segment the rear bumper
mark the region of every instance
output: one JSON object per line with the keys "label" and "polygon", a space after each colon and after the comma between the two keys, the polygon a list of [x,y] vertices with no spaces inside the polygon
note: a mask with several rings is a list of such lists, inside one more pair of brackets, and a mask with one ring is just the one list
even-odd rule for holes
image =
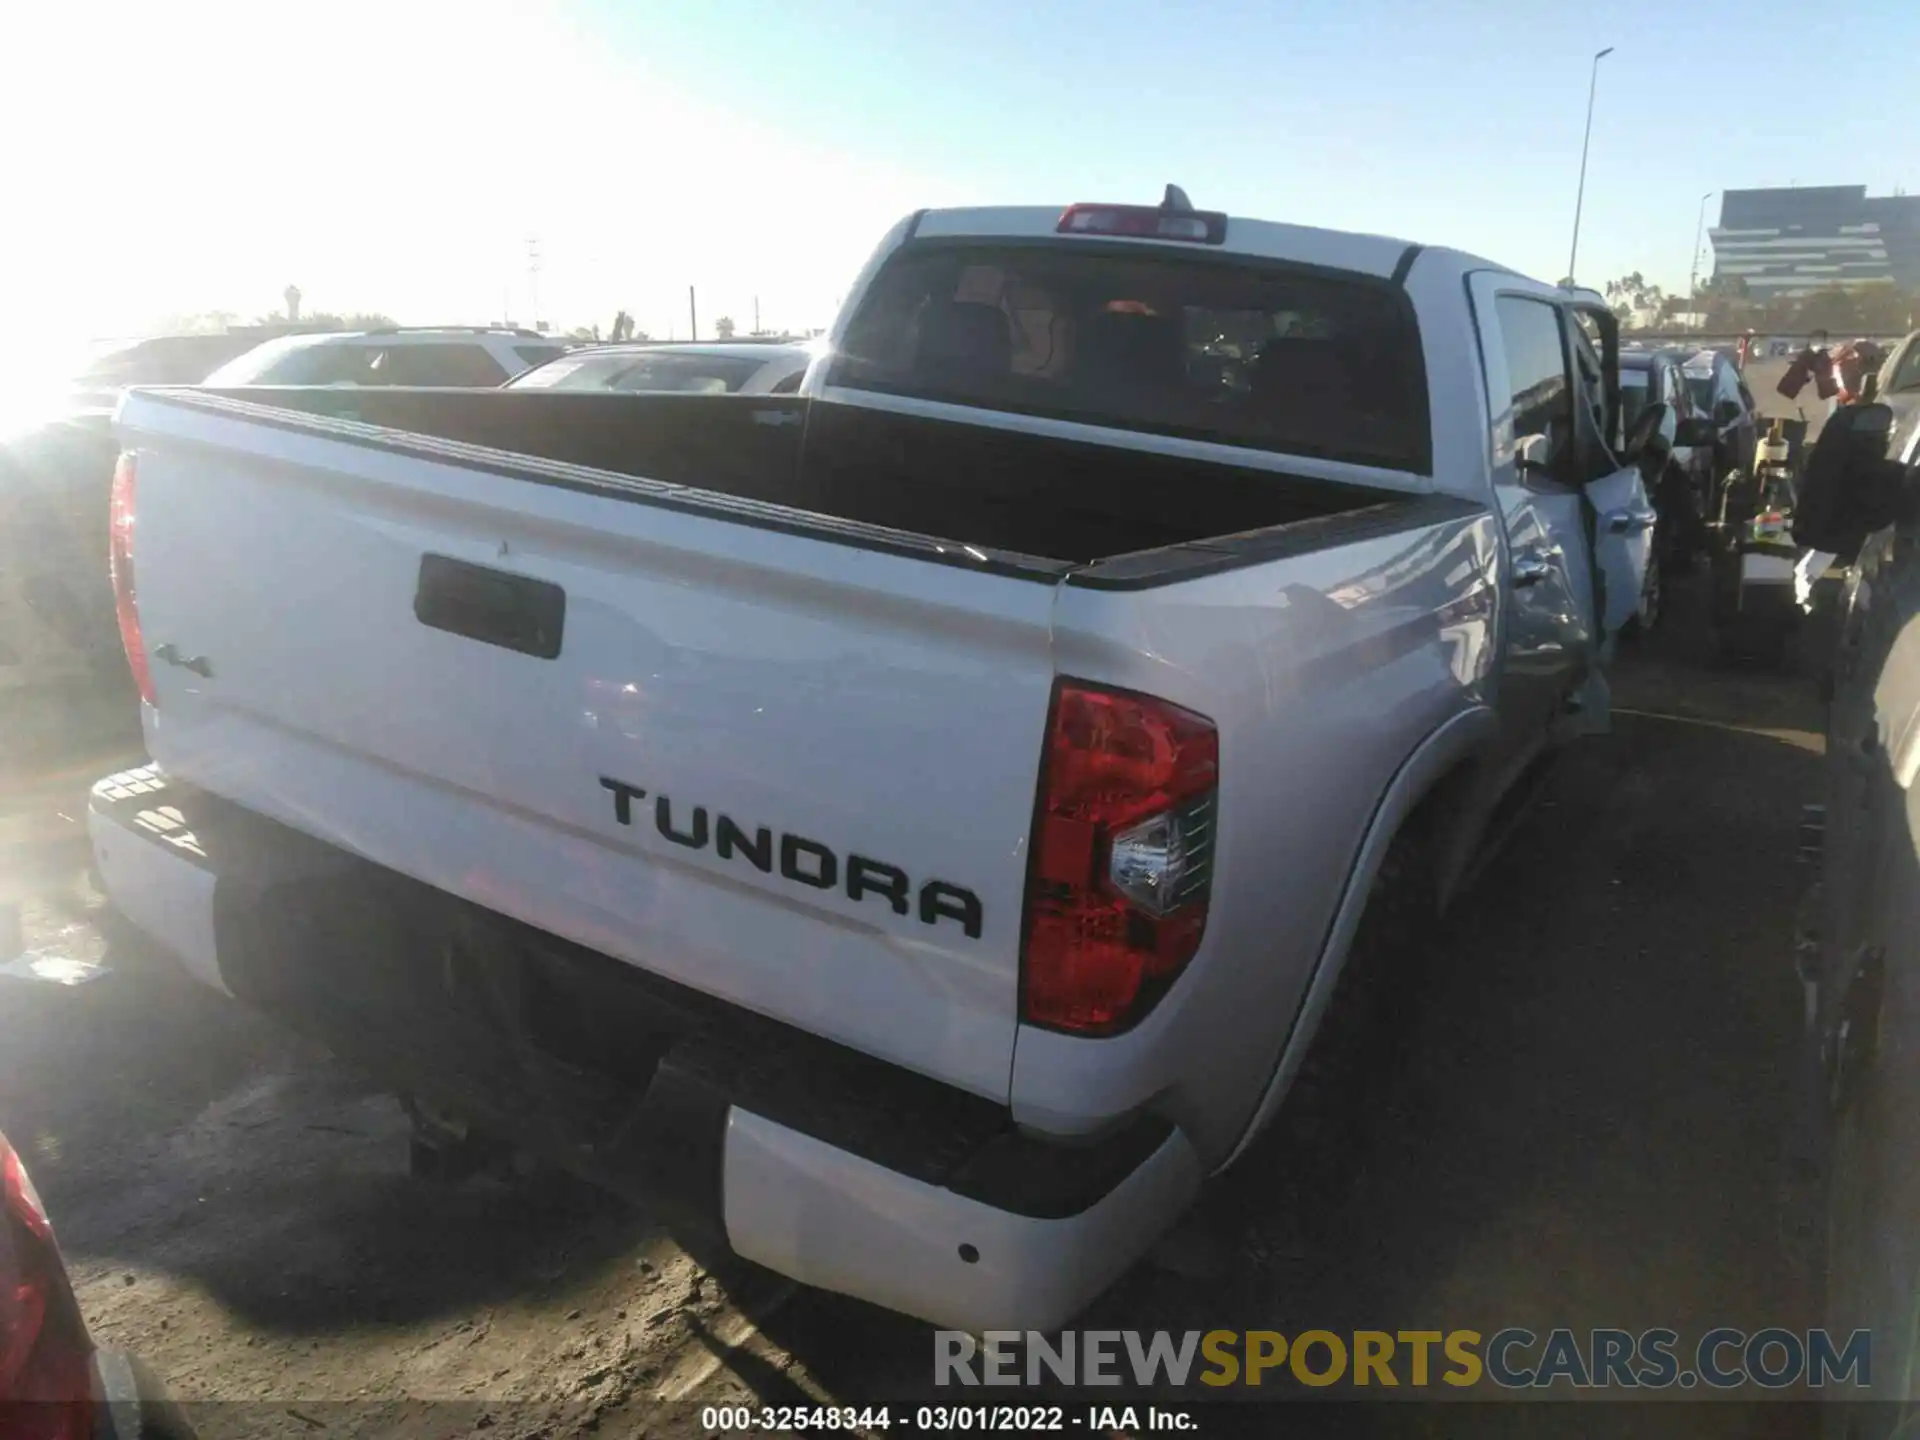
{"label": "rear bumper", "polygon": [[[1123,1272],[1193,1199],[1203,1170],[1180,1131],[1148,1119],[1090,1144],[1051,1144],[1018,1133],[1004,1108],[671,985],[438,894],[147,769],[105,778],[95,786],[88,820],[97,862],[111,899],[130,920],[174,950],[189,971],[305,1032],[404,1091],[434,1098],[484,1128],[650,1206],[672,1225],[724,1240],[736,1253],[799,1280],[959,1329],[1046,1329],[1061,1325]],[[431,975],[478,925],[482,951],[519,955],[588,997],[590,1010],[619,1014],[622,1055],[645,1054],[644,1075],[611,1076],[460,1010],[441,993],[416,993],[384,979],[427,956]],[[509,1008],[517,1016],[526,994],[514,987]]]}

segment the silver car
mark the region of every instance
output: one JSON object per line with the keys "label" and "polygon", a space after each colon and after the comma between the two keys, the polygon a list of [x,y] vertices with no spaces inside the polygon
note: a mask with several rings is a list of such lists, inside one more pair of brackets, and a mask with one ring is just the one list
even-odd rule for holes
{"label": "silver car", "polygon": [[807,343],[713,343],[621,344],[573,351],[516,377],[506,388],[625,393],[651,392],[778,395],[796,393],[816,350]]}

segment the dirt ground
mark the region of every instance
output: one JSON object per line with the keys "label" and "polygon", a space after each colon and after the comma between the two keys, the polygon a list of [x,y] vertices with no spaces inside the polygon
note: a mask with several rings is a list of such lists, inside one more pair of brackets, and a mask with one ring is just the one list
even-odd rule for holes
{"label": "dirt ground", "polygon": [[[1400,1328],[1800,1326],[1816,1323],[1817,1277],[1784,1233],[1778,1165],[1800,1001],[1790,967],[1798,807],[1816,794],[1820,715],[1804,680],[1716,669],[1690,595],[1670,601],[1670,632],[1626,660],[1618,682],[1616,730],[1569,755],[1538,807],[1436,938],[1410,1026],[1395,1044],[1393,1077],[1363,1137],[1337,1165],[1297,1134],[1264,1145],[1207,1197],[1186,1231],[1200,1264],[1173,1247],[1121,1280],[1083,1323],[1111,1328]],[[0,878],[21,908],[27,949],[109,968],[77,986],[0,977],[0,1125],[25,1156],[57,1225],[95,1338],[150,1361],[208,1436],[700,1434],[697,1405],[719,1401],[867,1403],[925,1395],[932,1348],[927,1328],[680,1245],[645,1215],[555,1174],[442,1187],[409,1178],[402,1114],[361,1076],[179,976],[165,957],[112,923],[84,877],[83,786],[127,752],[111,716],[15,762],[0,823]],[[1594,1434],[1593,1411],[1554,1405],[1400,1413],[1398,1430]],[[1631,1433],[1798,1434],[1807,1418],[1792,1407],[1723,1405],[1639,1415]]]}

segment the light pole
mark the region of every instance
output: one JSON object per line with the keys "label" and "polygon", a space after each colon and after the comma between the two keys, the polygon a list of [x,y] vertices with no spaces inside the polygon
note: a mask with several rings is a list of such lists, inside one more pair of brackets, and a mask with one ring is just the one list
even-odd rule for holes
{"label": "light pole", "polygon": [[538,280],[541,264],[537,237],[530,236],[527,240],[529,287],[529,302],[532,313],[529,322],[536,331],[540,329],[540,310],[538,294]]}
{"label": "light pole", "polygon": [[1689,306],[1696,311],[1699,289],[1698,272],[1706,202],[1714,192],[1709,191],[1701,196],[1696,225],[1696,234],[1693,248],[1689,292]]}
{"label": "light pole", "polygon": [[1613,52],[1613,47],[1608,47],[1597,52],[1593,57],[1590,81],[1589,102],[1583,139],[1582,155],[1567,279],[1572,283],[1576,275],[1575,265],[1583,200],[1595,96],[1597,88],[1597,73],[1599,61]]}

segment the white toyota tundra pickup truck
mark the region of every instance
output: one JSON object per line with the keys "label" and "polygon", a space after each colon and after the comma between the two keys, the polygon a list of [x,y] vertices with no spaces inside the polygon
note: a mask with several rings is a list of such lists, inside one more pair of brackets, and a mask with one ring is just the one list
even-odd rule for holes
{"label": "white toyota tundra pickup truck", "polygon": [[537,1151],[798,1279],[959,1328],[1059,1325],[1134,1262],[1277,1112],[1369,913],[1425,914],[1453,894],[1520,783],[1558,741],[1606,721],[1600,664],[1637,605],[1654,522],[1641,475],[1673,433],[1661,406],[1620,435],[1616,329],[1602,302],[1442,248],[1197,211],[1172,187],[1162,204],[921,211],[886,234],[795,396],[284,388],[135,390],[119,408],[111,570],[153,765],[97,784],[90,819],[98,868],[115,904],[204,978],[381,1075],[434,1123]]}

